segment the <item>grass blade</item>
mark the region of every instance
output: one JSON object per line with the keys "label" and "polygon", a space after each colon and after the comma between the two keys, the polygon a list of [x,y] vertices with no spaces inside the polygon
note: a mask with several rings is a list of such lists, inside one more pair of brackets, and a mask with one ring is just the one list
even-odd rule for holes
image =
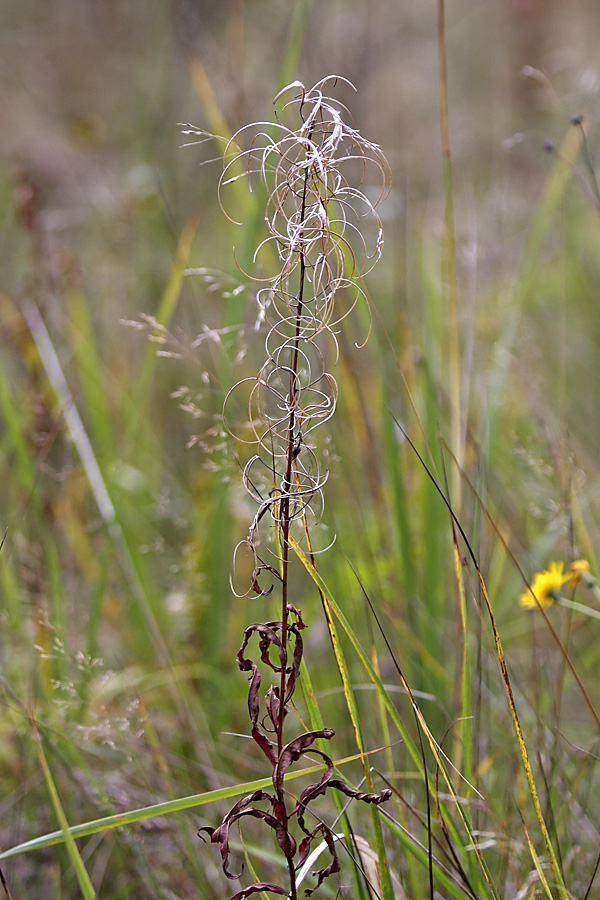
{"label": "grass blade", "polygon": [[[66,831],[62,830],[49,833],[16,845],[0,853],[0,860],[11,858],[29,852],[39,850],[66,842],[66,833],[72,838],[80,838],[118,827],[134,824],[152,818],[202,806],[250,793],[256,790],[272,787],[272,777],[267,777],[257,780],[171,800],[104,817],[74,826],[67,826]],[[326,769],[324,764],[285,773],[284,781],[289,781],[307,776],[312,776]],[[334,766],[339,767],[363,758],[365,754],[360,753],[334,761]]]}
{"label": "grass blade", "polygon": [[61,828],[61,833],[78,881],[84,900],[96,900],[96,894],[78,850],[62,806],[44,751],[41,738],[36,724],[32,722],[33,733],[41,766],[55,812]]}

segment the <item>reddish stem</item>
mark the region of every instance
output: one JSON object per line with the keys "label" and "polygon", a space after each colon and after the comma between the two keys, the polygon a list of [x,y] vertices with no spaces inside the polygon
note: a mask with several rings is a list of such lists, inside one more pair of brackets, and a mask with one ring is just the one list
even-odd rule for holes
{"label": "reddish stem", "polygon": [[[287,458],[284,485],[284,494],[281,504],[282,553],[282,650],[278,724],[277,733],[278,755],[282,753],[287,677],[288,602],[289,539],[290,523],[290,494],[292,482],[294,451],[294,436],[296,420],[295,410],[297,397],[297,373],[306,266],[303,238],[301,233],[300,272],[296,313],[295,333],[292,345],[292,361],[290,375],[289,406],[289,415],[287,439]],[[284,795],[283,782],[277,779],[278,783],[274,785],[279,799],[283,826],[287,829],[287,814]],[[307,188],[311,166],[307,166],[304,179],[300,221],[302,227],[305,219]],[[296,896],[295,872],[293,860],[288,859],[291,889],[290,894],[291,900],[295,900]]]}

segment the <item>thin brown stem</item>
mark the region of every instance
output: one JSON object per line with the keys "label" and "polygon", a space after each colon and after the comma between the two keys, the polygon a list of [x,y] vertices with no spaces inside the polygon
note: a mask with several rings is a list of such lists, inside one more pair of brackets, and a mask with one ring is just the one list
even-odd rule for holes
{"label": "thin brown stem", "polygon": [[[292,485],[292,477],[294,453],[294,437],[296,422],[297,378],[301,324],[305,283],[306,261],[301,237],[299,288],[296,312],[295,334],[293,342],[289,397],[289,417],[287,437],[287,457],[283,496],[281,504],[282,552],[282,609],[281,613],[282,633],[281,676],[280,680],[279,717],[277,733],[278,755],[282,753],[287,677],[288,598],[289,564],[290,497]],[[287,829],[287,814],[282,783],[275,786],[279,800],[283,827]],[[304,179],[300,223],[304,222],[306,210],[306,199],[310,168],[307,164]],[[287,859],[290,877],[290,899],[295,900],[296,896],[295,870],[293,860]]]}
{"label": "thin brown stem", "polygon": [[6,880],[2,871],[0,868],[0,882],[3,888],[7,898],[7,900],[12,900],[12,896],[8,887]]}
{"label": "thin brown stem", "polygon": [[[279,724],[278,733],[278,752],[281,753],[283,742],[283,726],[285,711],[285,696],[287,671],[288,579],[289,557],[290,501],[294,452],[294,436],[296,420],[297,378],[300,334],[305,282],[306,264],[303,242],[303,236],[301,236],[300,269],[298,295],[290,377],[289,404],[289,418],[287,436],[287,459],[284,486],[284,496],[281,503],[282,557],[282,630],[283,653],[280,689]],[[306,215],[306,200],[310,166],[307,165],[304,177],[300,222],[303,223]]]}

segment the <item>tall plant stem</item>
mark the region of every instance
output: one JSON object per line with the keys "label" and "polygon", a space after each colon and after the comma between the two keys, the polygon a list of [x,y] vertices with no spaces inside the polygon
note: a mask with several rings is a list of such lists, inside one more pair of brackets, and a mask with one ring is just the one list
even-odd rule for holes
{"label": "tall plant stem", "polygon": [[[302,233],[300,239],[300,270],[294,339],[292,345],[292,361],[290,373],[289,406],[289,417],[287,439],[287,453],[286,472],[284,484],[284,494],[281,505],[282,551],[282,641],[283,645],[280,696],[278,742],[278,752],[281,753],[283,742],[283,729],[285,710],[285,696],[287,673],[288,579],[289,559],[290,499],[294,453],[294,434],[296,421],[297,377],[299,347],[305,280],[306,265],[304,249],[304,238]],[[307,164],[304,179],[300,223],[302,228],[306,211],[306,197],[310,168]],[[311,130],[309,140],[312,134]]]}
{"label": "tall plant stem", "polygon": [[[246,595],[269,596],[278,581],[281,586],[281,608],[276,621],[254,623],[246,627],[236,660],[241,671],[248,673],[248,707],[253,739],[270,763],[273,791],[253,790],[232,807],[218,827],[204,826],[199,830],[220,846],[223,872],[230,878],[230,827],[249,816],[261,820],[273,831],[288,868],[287,886],[263,882],[254,871],[254,883],[236,893],[235,897],[270,892],[298,900],[299,886],[315,856],[326,849],[331,861],[314,872],[317,892],[324,880],[341,871],[335,844],[338,837],[320,816],[314,824],[307,821],[308,805],[328,791],[372,805],[384,899],[392,895],[379,820],[375,807],[390,799],[392,790],[361,792],[338,777],[327,745],[336,732],[324,726],[312,694],[303,657],[302,631],[305,626],[292,583],[292,551],[304,563],[315,558],[306,522],[307,511],[321,515],[325,480],[315,448],[303,445],[308,435],[336,411],[337,383],[327,370],[327,339],[337,348],[337,326],[354,305],[334,318],[337,292],[352,286],[378,259],[383,238],[381,220],[366,192],[346,180],[347,163],[374,166],[381,178],[384,195],[390,169],[380,149],[343,121],[344,106],[324,93],[323,87],[339,79],[330,75],[308,90],[296,80],[277,96],[293,91],[293,97],[285,102],[286,117],[294,104],[300,125],[293,131],[278,118],[273,127],[277,141],[261,122],[246,127],[253,133],[247,149],[228,159],[231,146],[238,147],[237,133],[227,146],[219,189],[235,181],[240,163],[268,189],[264,213],[269,236],[258,245],[257,253],[269,243],[277,248],[278,271],[269,279],[260,278],[258,325],[266,322],[266,357],[256,376],[242,379],[226,394],[225,407],[233,390],[245,383],[249,388],[249,425],[256,448],[242,470],[243,485],[258,507],[245,541],[238,542],[233,557],[245,543],[255,563]],[[321,780],[303,790],[299,799],[288,795],[284,781],[291,766],[314,752],[327,764]],[[304,726],[295,737],[288,734],[287,716],[297,687],[301,685],[309,708],[311,731]],[[378,230],[373,254],[362,237],[360,218],[371,216]],[[264,555],[260,522],[266,516],[274,532],[275,546],[265,548],[277,565],[270,565]],[[361,754],[365,753],[354,702],[350,703]],[[349,242],[353,235],[360,237],[358,259]],[[269,572],[273,576],[270,586],[263,590],[261,574]],[[304,527],[303,549],[295,539],[295,530]],[[353,695],[344,669],[346,696]],[[265,668],[269,679],[265,690],[261,685]],[[358,284],[356,300],[366,295]],[[260,659],[252,651],[256,640]],[[310,504],[317,496],[319,510]]]}
{"label": "tall plant stem", "polygon": [[460,366],[460,354],[458,316],[458,301],[452,172],[448,112],[448,96],[445,17],[445,0],[438,0],[438,32],[440,122],[445,190],[445,234],[446,242],[444,258],[444,289],[447,294],[449,306],[449,332],[448,336],[449,358],[449,373],[451,416],[451,444],[454,455],[459,464],[453,468],[451,481],[453,509],[460,511],[461,496],[460,466],[462,466],[463,454]]}
{"label": "tall plant stem", "polygon": [[[296,424],[297,374],[306,267],[303,243],[304,237],[300,235],[300,270],[294,339],[292,343],[292,361],[290,373],[289,406],[289,415],[287,439],[287,455],[284,494],[281,505],[282,553],[282,599],[281,622],[282,643],[278,730],[277,737],[279,756],[282,752],[287,674],[288,591],[289,567],[290,494],[291,490],[294,454],[294,435]],[[275,786],[280,804],[282,823],[287,830],[287,815],[282,783]],[[310,168],[307,164],[304,179],[300,222],[302,227],[306,210],[306,197]],[[292,859],[287,859],[290,877],[290,900],[296,899],[295,871]]]}

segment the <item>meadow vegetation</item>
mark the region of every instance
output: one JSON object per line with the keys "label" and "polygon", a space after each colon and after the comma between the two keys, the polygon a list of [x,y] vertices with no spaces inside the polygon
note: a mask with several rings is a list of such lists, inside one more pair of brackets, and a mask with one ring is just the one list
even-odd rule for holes
{"label": "meadow vegetation", "polygon": [[[201,18],[193,3],[95,10],[62,0],[56,34],[38,51],[48,23],[40,7],[7,3],[1,25],[14,41],[7,119],[16,137],[3,143],[0,409],[1,787],[0,893],[26,898],[224,898],[255,882],[293,899],[322,880],[308,874],[297,887],[287,825],[294,809],[312,872],[331,866],[314,897],[592,900],[600,886],[599,680],[600,374],[600,198],[594,160],[600,80],[586,49],[595,45],[585,3],[568,27],[556,3],[554,30],[539,28],[540,59],[529,59],[518,15],[470,5],[409,14],[382,0],[369,13],[337,4],[207,3]],[[307,164],[316,126],[303,122],[305,89],[331,74],[335,100],[319,138],[321,151],[343,116],[351,161],[341,181],[327,152]],[[262,182],[258,150],[283,132],[286,99],[299,101],[293,142],[267,154]],[[258,718],[255,657],[262,655],[276,686]],[[274,51],[266,63],[257,48],[270,27]],[[332,791],[316,790],[329,757]],[[292,741],[282,778],[271,777]]]}

